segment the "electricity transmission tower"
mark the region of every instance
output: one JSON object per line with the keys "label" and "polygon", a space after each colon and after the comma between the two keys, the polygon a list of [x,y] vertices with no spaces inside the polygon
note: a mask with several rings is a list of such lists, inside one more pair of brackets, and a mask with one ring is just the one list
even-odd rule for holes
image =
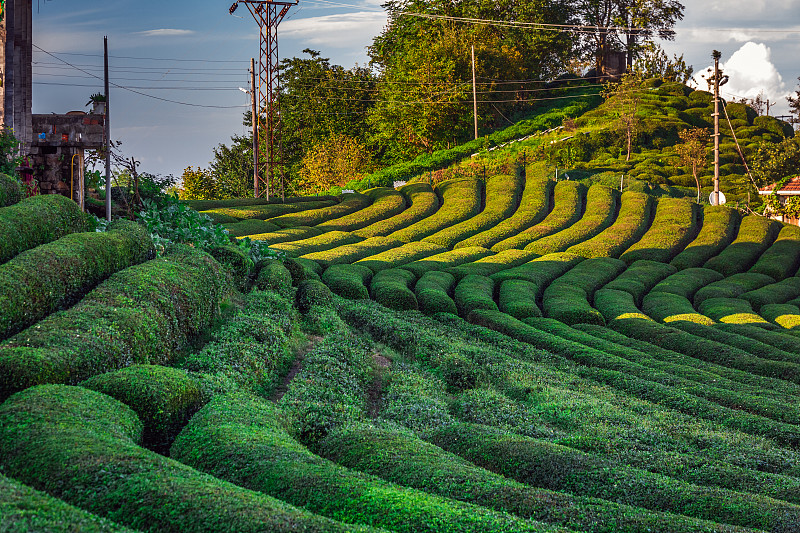
{"label": "electricity transmission tower", "polygon": [[257,111],[253,118],[257,140],[263,137],[266,154],[258,154],[260,143],[254,141],[254,161],[256,165],[254,180],[254,196],[270,198],[270,184],[277,181],[280,187],[281,197],[285,199],[283,161],[281,131],[281,115],[278,101],[280,88],[277,28],[291,6],[297,5],[298,0],[288,1],[258,0],[237,0],[229,9],[230,14],[234,13],[240,3],[245,5],[260,28],[260,46],[259,63],[253,93],[256,103],[255,107]]}

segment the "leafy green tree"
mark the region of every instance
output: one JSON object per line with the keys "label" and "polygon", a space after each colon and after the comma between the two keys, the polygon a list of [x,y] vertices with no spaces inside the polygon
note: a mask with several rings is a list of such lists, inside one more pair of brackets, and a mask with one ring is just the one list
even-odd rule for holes
{"label": "leafy green tree", "polygon": [[303,164],[295,184],[298,194],[318,194],[326,192],[335,187],[340,187],[350,180],[358,179],[372,168],[372,163],[368,152],[362,144],[356,139],[343,134],[334,134],[313,147],[303,159]]}
{"label": "leafy green tree", "polygon": [[708,155],[708,145],[709,133],[705,128],[694,128],[686,129],[679,132],[680,143],[675,145],[675,151],[679,158],[682,165],[690,167],[697,186],[697,202],[700,202],[701,187],[697,173],[698,169],[705,166]]}
{"label": "leafy green tree", "polygon": [[[252,134],[248,136],[233,135],[231,139],[231,145],[219,144],[214,150],[214,158],[210,163],[209,173],[215,186],[215,194],[218,199],[254,197],[253,177],[252,142]],[[249,121],[249,113],[244,120]]]}
{"label": "leafy green tree", "polygon": [[660,78],[665,81],[680,82],[686,84],[691,78],[694,71],[692,66],[686,64],[683,54],[680,57],[674,54],[671,60],[664,50],[655,43],[649,42],[640,47],[640,52],[637,60],[634,64],[633,68],[641,73],[642,77],[646,79],[653,78]]}
{"label": "leafy green tree", "polygon": [[611,116],[615,116],[615,126],[624,135],[626,143],[626,162],[630,160],[634,138],[639,127],[641,120],[637,113],[642,100],[641,94],[642,86],[642,79],[640,74],[635,71],[624,75],[619,83],[609,85],[602,95],[607,99],[606,108]]}
{"label": "leafy green tree", "polygon": [[800,148],[799,139],[796,137],[792,139],[785,139],[779,143],[761,142],[751,164],[754,177],[758,186],[762,187],[779,182],[783,179],[800,173]]}
{"label": "leafy green tree", "polygon": [[[790,113],[795,115],[795,123],[800,125],[800,85],[799,88],[795,91],[795,95],[790,95],[786,97],[789,104]],[[798,77],[798,81],[800,82],[800,77]]]}
{"label": "leafy green tree", "polygon": [[209,170],[198,167],[196,169],[190,166],[185,169],[182,175],[182,192],[179,199],[217,199],[216,188],[216,184]]}

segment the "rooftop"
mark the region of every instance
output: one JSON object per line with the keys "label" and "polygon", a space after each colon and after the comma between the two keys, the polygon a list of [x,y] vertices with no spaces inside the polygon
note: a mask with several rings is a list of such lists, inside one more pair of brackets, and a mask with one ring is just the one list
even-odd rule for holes
{"label": "rooftop", "polygon": [[[778,192],[780,194],[787,194],[791,195],[800,194],[800,174],[790,179]],[[759,189],[759,193],[763,195],[772,193],[776,185],[776,182],[765,187]]]}

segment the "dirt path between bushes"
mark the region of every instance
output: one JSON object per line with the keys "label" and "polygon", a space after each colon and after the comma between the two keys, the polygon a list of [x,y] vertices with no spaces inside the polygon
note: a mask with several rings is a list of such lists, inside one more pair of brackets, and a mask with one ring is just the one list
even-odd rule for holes
{"label": "dirt path between bushes", "polygon": [[286,376],[281,380],[281,384],[277,387],[269,400],[277,403],[286,393],[290,384],[302,368],[302,363],[305,357],[324,337],[313,335],[309,335],[303,345],[297,350],[293,364]]}

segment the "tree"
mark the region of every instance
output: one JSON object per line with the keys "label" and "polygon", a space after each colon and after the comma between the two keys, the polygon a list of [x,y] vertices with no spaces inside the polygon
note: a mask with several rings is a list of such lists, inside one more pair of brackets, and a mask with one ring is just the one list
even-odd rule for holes
{"label": "tree", "polygon": [[10,176],[16,176],[16,169],[21,163],[21,159],[18,155],[17,150],[19,141],[15,137],[11,128],[3,126],[0,129],[0,173],[6,174]]}
{"label": "tree", "polygon": [[315,194],[324,193],[335,187],[340,187],[350,180],[358,179],[365,173],[371,170],[372,164],[368,152],[358,140],[343,134],[335,134],[325,140],[320,142],[311,149],[303,159],[302,167],[295,185],[299,194]]}
{"label": "tree", "polygon": [[182,192],[179,198],[192,200],[197,199],[216,199],[216,185],[209,170],[200,168],[195,169],[190,166],[185,169],[182,175]]}
{"label": "tree", "polygon": [[697,189],[697,202],[700,203],[701,188],[697,173],[699,167],[705,166],[708,153],[708,145],[709,133],[705,128],[694,128],[686,129],[679,132],[681,142],[675,145],[675,151],[679,157],[681,164],[690,167],[696,183]]}
{"label": "tree", "polygon": [[751,165],[756,182],[759,187],[763,187],[776,183],[785,178],[797,175],[800,171],[800,140],[796,137],[792,139],[785,139],[779,143],[764,142],[760,143]]}
{"label": "tree", "polygon": [[[796,116],[794,120],[796,124],[800,124],[800,86],[795,92],[794,96],[790,95],[786,97],[789,104],[790,113]],[[800,77],[798,77],[798,81],[800,81]]]}
{"label": "tree", "polygon": [[609,84],[603,94],[607,101],[606,105],[609,114],[616,117],[615,126],[625,134],[627,152],[626,161],[630,160],[632,149],[633,139],[639,126],[640,119],[637,115],[638,109],[641,102],[641,92],[642,78],[638,73],[633,72],[623,75],[620,82],[615,84]]}
{"label": "tree", "polygon": [[655,43],[649,42],[642,46],[637,60],[633,68],[641,73],[642,77],[646,79],[653,78],[660,78],[665,81],[678,82],[685,84],[691,79],[694,71],[693,67],[685,63],[683,53],[679,58],[675,53],[671,61],[663,49]]}
{"label": "tree", "polygon": [[[253,180],[252,135],[246,136],[235,135],[231,137],[232,143],[230,147],[224,144],[220,144],[213,150],[214,158],[210,163],[209,173],[215,186],[215,196],[220,199],[254,197],[254,191]],[[249,113],[245,119],[249,123]]]}

